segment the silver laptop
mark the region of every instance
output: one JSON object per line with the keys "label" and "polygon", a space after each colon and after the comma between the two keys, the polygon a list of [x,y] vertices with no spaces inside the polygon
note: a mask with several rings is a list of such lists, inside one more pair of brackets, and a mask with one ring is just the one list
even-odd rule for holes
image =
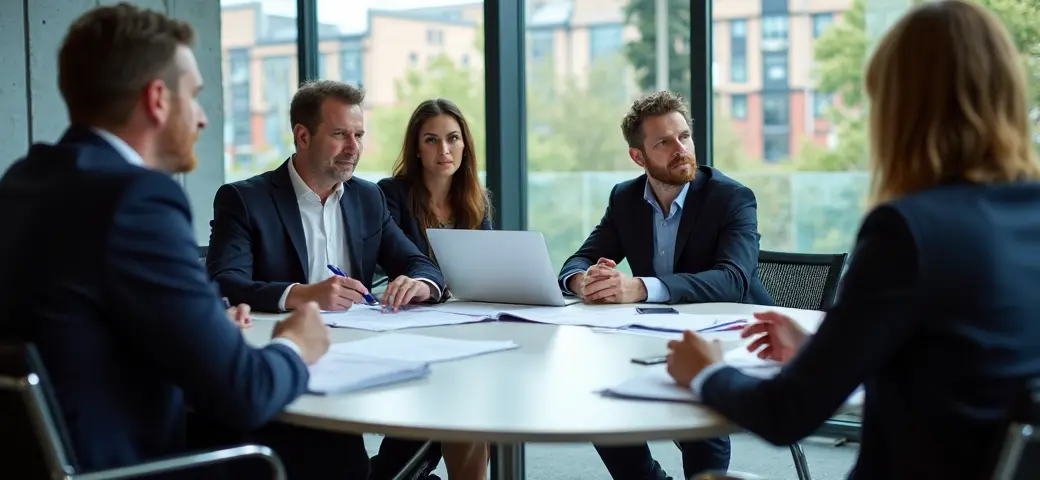
{"label": "silver laptop", "polygon": [[557,276],[550,261],[545,241],[541,233],[536,231],[471,230],[465,229],[427,229],[427,237],[448,287],[455,298],[468,301],[553,306],[563,306],[581,301],[576,297],[564,296],[559,287]]}

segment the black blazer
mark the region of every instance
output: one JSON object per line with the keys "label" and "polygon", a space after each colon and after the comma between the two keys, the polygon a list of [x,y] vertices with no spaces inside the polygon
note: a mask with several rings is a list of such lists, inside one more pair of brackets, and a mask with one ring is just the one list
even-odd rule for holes
{"label": "black blazer", "polygon": [[[248,303],[258,311],[278,311],[278,300],[291,283],[307,283],[307,250],[298,203],[288,171],[290,159],[274,170],[219,188],[214,201],[214,216],[207,262],[209,272],[232,303]],[[433,281],[444,292],[443,274],[408,239],[391,219],[383,194],[375,184],[355,177],[345,182],[341,205],[349,247],[351,271],[347,273],[370,288],[377,262],[393,277],[401,275]]]}
{"label": "black blazer", "polygon": [[[392,177],[381,179],[377,184],[384,194],[390,214],[404,234],[415,244],[420,251],[429,256],[431,252],[426,235],[419,226],[418,219],[415,214],[409,207],[409,198],[408,187],[403,179]],[[493,225],[486,215],[479,226],[479,230],[493,230]]]}
{"label": "black blazer", "polygon": [[1040,280],[1040,183],[999,186],[950,185],[921,192],[878,207],[864,220],[839,297],[814,336],[774,380],[760,380],[726,367],[706,379],[702,393],[704,402],[741,426],[775,444],[789,444],[813,433],[861,383],[866,391],[860,456],[850,479],[904,479],[988,478],[993,452],[1001,443],[1007,412],[1028,378],[1040,375],[1040,303],[1035,299]]}
{"label": "black blazer", "polygon": [[251,429],[268,421],[305,390],[309,372],[299,356],[283,345],[251,348],[227,317],[217,292],[199,261],[191,221],[190,206],[181,186],[166,174],[132,165],[102,138],[87,129],[70,128],[56,145],[33,144],[27,157],[14,163],[0,181],[0,284],[0,339],[35,342],[56,392],[71,439],[71,447],[82,468],[89,470],[122,466],[175,453],[184,449],[184,401],[188,396],[194,409],[234,427]]}
{"label": "black blazer", "polygon": [[573,271],[584,271],[604,256],[619,263],[627,257],[634,276],[658,277],[669,290],[669,303],[731,302],[772,305],[772,300],[758,279],[759,234],[757,230],[757,203],[752,191],[713,168],[702,166],[688,188],[677,235],[673,275],[658,275],[653,268],[654,237],[653,208],[643,197],[647,179],[646,174],[618,184],[612,189],[604,216],[578,251],[565,262],[559,278],[562,290],[565,278]]}

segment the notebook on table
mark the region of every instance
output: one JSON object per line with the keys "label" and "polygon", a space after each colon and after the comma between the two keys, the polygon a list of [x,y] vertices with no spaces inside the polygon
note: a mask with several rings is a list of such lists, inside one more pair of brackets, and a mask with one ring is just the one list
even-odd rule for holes
{"label": "notebook on table", "polygon": [[329,350],[327,354],[309,368],[310,374],[308,389],[313,394],[340,394],[385,385],[407,381],[425,377],[430,371],[428,363],[363,356]]}

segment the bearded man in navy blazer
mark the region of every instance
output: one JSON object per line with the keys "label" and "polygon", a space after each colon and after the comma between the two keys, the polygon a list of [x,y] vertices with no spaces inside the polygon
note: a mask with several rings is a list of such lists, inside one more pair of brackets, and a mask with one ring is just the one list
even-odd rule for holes
{"label": "bearded man in navy blazer", "polygon": [[[622,132],[629,146],[629,156],[646,174],[613,187],[604,216],[578,251],[565,262],[559,280],[563,292],[580,296],[587,303],[682,303],[731,302],[773,305],[757,276],[759,241],[756,200],[752,191],[713,168],[697,166],[687,107],[681,97],[665,90],[636,101],[622,121]],[[595,446],[614,480],[663,480],[668,477],[645,446]],[[684,479],[706,470],[726,470],[729,464],[730,448],[728,437],[682,443]],[[635,276],[628,276],[615,268],[626,257]]]}
{"label": "bearded man in navy blazer", "polygon": [[[397,307],[407,303],[439,300],[445,284],[438,268],[406,237],[391,217],[383,193],[374,183],[352,177],[363,150],[364,122],[362,107],[364,92],[359,88],[341,82],[322,80],[303,84],[293,97],[289,114],[297,153],[273,171],[220,187],[214,201],[214,218],[206,267],[231,302],[244,302],[261,311],[287,311],[306,301],[315,301],[325,310],[344,310],[356,303],[365,303],[377,263],[393,278],[384,294],[385,303]],[[334,273],[334,267],[345,275]]]}

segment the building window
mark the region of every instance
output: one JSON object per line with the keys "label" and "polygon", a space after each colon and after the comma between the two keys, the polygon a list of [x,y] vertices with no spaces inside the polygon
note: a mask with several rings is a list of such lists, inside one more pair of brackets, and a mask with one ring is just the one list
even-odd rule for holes
{"label": "building window", "polygon": [[603,25],[601,26],[595,26],[590,28],[590,55],[592,60],[610,56],[615,54],[621,50],[623,43],[623,31],[621,25]]}
{"label": "building window", "polygon": [[409,63],[414,66],[417,65],[418,61],[419,58],[417,53],[413,52],[412,51],[409,55]]}
{"label": "building window", "polygon": [[731,39],[746,38],[747,34],[747,21],[744,19],[735,19],[730,21],[730,33]]}
{"label": "building window", "polygon": [[462,54],[460,61],[461,66],[465,67],[469,66],[470,58],[468,54]]}
{"label": "building window", "polygon": [[776,162],[788,157],[790,153],[790,137],[786,133],[782,134],[763,134],[763,157],[768,162]]}
{"label": "building window", "polygon": [[774,127],[781,126],[785,127],[789,125],[789,97],[786,92],[781,94],[767,94],[763,95],[763,125],[766,127]]}
{"label": "building window", "polygon": [[773,52],[764,54],[763,59],[763,69],[766,82],[771,83],[786,83],[787,79],[787,54],[785,50],[781,52]]}
{"label": "building window", "polygon": [[831,94],[820,92],[813,92],[813,111],[814,117],[819,118],[824,116],[831,106]]}
{"label": "building window", "polygon": [[363,74],[361,60],[361,55],[360,51],[354,50],[344,50],[340,52],[340,73],[341,81],[346,83],[360,86],[363,81]]}
{"label": "building window", "polygon": [[745,55],[733,55],[731,60],[730,71],[730,80],[735,83],[742,83],[747,82],[747,63]]}
{"label": "building window", "polygon": [[320,53],[318,63],[318,75],[319,79],[326,79],[328,74],[327,64],[329,60],[329,54],[325,53]]}
{"label": "building window", "polygon": [[788,30],[788,17],[785,15],[768,15],[762,17],[762,36],[764,39],[769,38],[786,39]]}
{"label": "building window", "polygon": [[530,45],[529,54],[531,59],[537,61],[551,59],[553,55],[554,39],[553,37],[554,33],[552,30],[546,30],[541,29],[537,30],[529,30],[529,39]]}
{"label": "building window", "polygon": [[731,105],[730,110],[732,118],[738,120],[745,120],[747,117],[748,99],[746,94],[733,94],[731,97]]}
{"label": "building window", "polygon": [[229,51],[229,79],[231,84],[240,84],[249,82],[249,51],[246,49],[234,49]]}
{"label": "building window", "polygon": [[436,29],[427,30],[427,44],[437,46],[443,45],[444,40],[443,35],[443,31]]}
{"label": "building window", "polygon": [[828,13],[823,13],[821,14],[815,14],[812,16],[813,36],[815,38],[819,37],[833,21],[834,14]]}

